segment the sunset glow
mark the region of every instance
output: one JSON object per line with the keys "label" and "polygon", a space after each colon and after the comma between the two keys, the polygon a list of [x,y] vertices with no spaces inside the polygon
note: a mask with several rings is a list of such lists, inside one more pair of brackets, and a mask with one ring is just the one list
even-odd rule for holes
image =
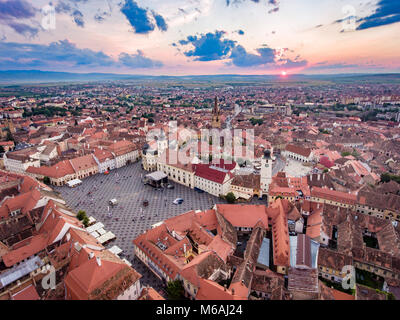
{"label": "sunset glow", "polygon": [[[96,72],[179,75],[194,74],[278,74],[283,75],[301,73],[310,74],[400,72],[400,44],[398,40],[398,18],[399,2],[394,0],[350,0],[345,3],[335,0],[312,1],[222,0],[100,0],[96,1],[54,0],[50,6],[48,0],[0,0],[1,15],[0,20],[0,70],[28,70]],[[355,14],[356,19],[348,14],[349,10]],[[19,10],[15,10],[14,5],[18,5]]]}

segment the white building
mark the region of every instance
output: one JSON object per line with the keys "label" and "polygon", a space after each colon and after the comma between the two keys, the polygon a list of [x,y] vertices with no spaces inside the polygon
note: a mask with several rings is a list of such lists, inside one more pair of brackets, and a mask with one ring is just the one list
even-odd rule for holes
{"label": "white building", "polygon": [[40,167],[39,153],[33,154],[21,154],[13,153],[7,152],[9,153],[5,153],[3,157],[5,169],[8,171],[13,172],[20,173],[24,173],[28,167]]}
{"label": "white building", "polygon": [[224,160],[220,160],[220,165],[212,164],[201,164],[195,165],[195,187],[201,190],[218,197],[221,196],[226,196],[231,190],[231,184],[234,178],[233,172],[237,165],[234,161],[232,164],[225,164]]}
{"label": "white building", "polygon": [[285,150],[282,153],[282,155],[288,158],[290,158],[294,160],[302,162],[309,163],[313,161],[314,157],[313,153],[311,149],[304,148],[297,146],[291,145],[287,145]]}

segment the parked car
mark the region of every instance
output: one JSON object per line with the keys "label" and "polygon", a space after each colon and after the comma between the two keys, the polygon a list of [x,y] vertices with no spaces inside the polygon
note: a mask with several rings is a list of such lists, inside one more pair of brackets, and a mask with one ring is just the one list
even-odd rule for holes
{"label": "parked car", "polygon": [[168,184],[167,187],[167,189],[173,189],[176,187],[174,185],[170,184]]}
{"label": "parked car", "polygon": [[117,199],[111,199],[109,202],[110,205],[113,206],[117,205],[118,202]]}
{"label": "parked car", "polygon": [[173,203],[173,204],[178,205],[182,204],[184,201],[184,199],[180,198],[178,198],[174,200]]}

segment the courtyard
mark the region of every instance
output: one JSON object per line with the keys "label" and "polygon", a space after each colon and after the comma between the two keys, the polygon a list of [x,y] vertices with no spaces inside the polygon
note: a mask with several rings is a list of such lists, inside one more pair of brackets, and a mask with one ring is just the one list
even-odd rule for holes
{"label": "courtyard", "polygon": [[304,165],[303,163],[289,158],[285,159],[286,164],[283,170],[285,173],[286,171],[287,176],[294,177],[301,177],[306,176],[311,173],[313,167]]}
{"label": "courtyard", "polygon": [[[103,222],[105,231],[110,231],[116,235],[116,239],[108,244],[107,248],[117,245],[124,251],[120,256],[127,259],[137,271],[143,275],[141,282],[143,286],[150,285],[158,291],[163,292],[162,282],[142,263],[138,259],[134,259],[132,240],[149,229],[155,224],[191,210],[204,210],[212,208],[215,204],[226,203],[225,200],[210,195],[206,193],[199,193],[184,186],[172,183],[175,188],[158,190],[143,184],[141,180],[148,172],[141,169],[140,163],[135,163],[122,168],[111,171],[109,175],[99,174],[86,178],[81,185],[75,188],[64,187],[54,187],[54,190],[59,192],[70,208],[76,212],[80,210],[86,211],[87,216],[92,216],[99,222]],[[250,203],[266,205],[266,201],[255,198]],[[118,203],[114,208],[108,204],[110,199],[117,199]],[[184,202],[180,205],[174,205],[173,201],[178,198],[183,198]],[[146,199],[149,203],[146,207],[142,204]]]}

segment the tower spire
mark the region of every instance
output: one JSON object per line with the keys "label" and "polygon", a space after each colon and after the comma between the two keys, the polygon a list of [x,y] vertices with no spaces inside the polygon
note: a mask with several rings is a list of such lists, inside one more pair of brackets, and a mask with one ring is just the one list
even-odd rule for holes
{"label": "tower spire", "polygon": [[212,114],[212,127],[215,128],[221,128],[220,111],[218,105],[218,99],[216,95],[215,97],[215,103]]}

